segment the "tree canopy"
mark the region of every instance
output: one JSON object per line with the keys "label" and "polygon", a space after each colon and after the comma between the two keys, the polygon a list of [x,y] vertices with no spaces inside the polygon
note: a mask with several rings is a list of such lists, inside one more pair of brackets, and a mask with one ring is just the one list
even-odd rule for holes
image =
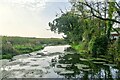
{"label": "tree canopy", "polygon": [[[61,16],[57,17],[53,22],[49,22],[50,30],[59,33],[63,33],[67,36],[63,37],[73,46],[74,44],[75,46],[77,45],[79,46],[75,49],[81,50],[81,49],[86,51],[87,53],[91,53],[93,57],[98,57],[101,55],[110,55],[109,53],[115,54],[113,53],[115,52],[108,52],[111,50],[109,50],[114,43],[116,43],[118,44],[120,36],[120,33],[119,28],[116,28],[113,26],[120,27],[115,25],[120,25],[120,1],[111,0],[99,1],[87,0],[81,1],[83,0],[70,0],[70,2],[72,6],[71,11],[63,12],[62,12]],[[112,32],[116,32],[118,36],[117,40],[113,42],[112,38],[111,40],[112,35],[111,34]]]}

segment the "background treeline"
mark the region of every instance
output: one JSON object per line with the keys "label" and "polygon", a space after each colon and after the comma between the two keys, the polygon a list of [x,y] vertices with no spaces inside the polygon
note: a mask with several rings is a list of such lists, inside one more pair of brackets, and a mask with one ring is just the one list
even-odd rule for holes
{"label": "background treeline", "polygon": [[[108,60],[109,61],[114,62],[118,64],[120,64],[120,1],[112,0],[97,1],[89,0],[70,0],[70,2],[72,6],[71,10],[65,12],[61,10],[61,13],[63,14],[57,15],[57,18],[53,20],[54,21],[49,23],[49,24],[51,31],[57,32],[60,33],[64,33],[66,36],[64,38],[71,46],[79,52],[81,53],[85,53],[83,55],[87,58],[95,57],[96,58],[104,58]],[[114,39],[112,33],[114,32],[117,37],[115,38]]]}
{"label": "background treeline", "polygon": [[63,39],[53,38],[35,38],[21,37],[15,37],[1,36],[2,38],[2,54],[1,58],[6,59],[7,57],[7,59],[11,58],[16,55],[21,54],[29,53],[35,51],[42,49],[46,46],[49,45],[55,45],[66,44],[66,43]]}

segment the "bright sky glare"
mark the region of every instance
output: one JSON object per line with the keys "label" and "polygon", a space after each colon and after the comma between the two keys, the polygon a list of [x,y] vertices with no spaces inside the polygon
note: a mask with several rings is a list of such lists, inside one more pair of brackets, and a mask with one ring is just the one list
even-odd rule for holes
{"label": "bright sky glare", "polygon": [[56,18],[56,13],[60,13],[60,9],[65,10],[65,8],[68,9],[70,9],[70,3],[66,0],[0,0],[0,35],[15,36],[32,37],[50,38],[53,37],[61,38],[63,36],[54,33],[46,29],[49,29],[48,22],[50,22]]}

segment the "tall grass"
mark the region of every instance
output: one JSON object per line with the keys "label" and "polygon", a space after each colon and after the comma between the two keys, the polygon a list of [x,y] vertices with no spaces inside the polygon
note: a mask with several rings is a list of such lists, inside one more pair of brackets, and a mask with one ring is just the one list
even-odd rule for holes
{"label": "tall grass", "polygon": [[14,37],[2,36],[2,59],[9,59],[16,55],[20,54],[24,54],[39,50],[44,48],[44,45],[53,45],[66,44],[66,43],[63,39],[51,38],[35,38],[21,37]]}

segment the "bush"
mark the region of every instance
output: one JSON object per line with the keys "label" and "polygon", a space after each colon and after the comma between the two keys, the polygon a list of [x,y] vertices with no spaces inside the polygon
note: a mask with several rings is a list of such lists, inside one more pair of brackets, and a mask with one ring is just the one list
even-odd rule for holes
{"label": "bush", "polygon": [[11,44],[6,43],[2,45],[2,54],[5,55],[9,53],[9,54],[14,55],[19,54],[19,52],[11,45],[13,44]]}
{"label": "bush", "polygon": [[94,37],[92,38],[89,43],[89,50],[91,54],[92,52],[93,57],[98,57],[100,55],[105,55],[107,52],[108,43],[108,39],[106,35],[100,35],[102,36]]}
{"label": "bush", "polygon": [[2,59],[11,59],[13,57],[12,54],[4,54],[6,55],[2,55]]}
{"label": "bush", "polygon": [[45,48],[44,47],[40,45],[38,46],[34,46],[33,49],[35,51]]}
{"label": "bush", "polygon": [[112,59],[112,61],[118,63],[120,66],[120,36],[114,43],[110,45],[108,52],[109,59]]}

